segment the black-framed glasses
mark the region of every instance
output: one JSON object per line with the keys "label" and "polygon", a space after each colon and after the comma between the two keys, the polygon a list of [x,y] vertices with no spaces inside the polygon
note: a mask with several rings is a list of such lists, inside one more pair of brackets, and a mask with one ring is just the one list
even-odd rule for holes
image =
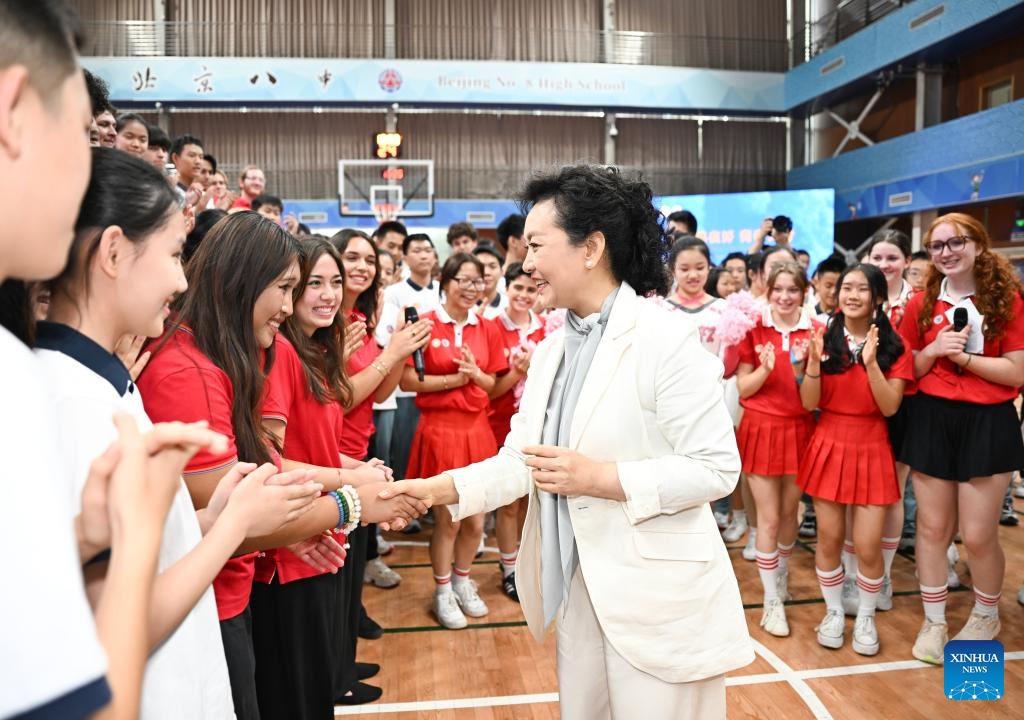
{"label": "black-framed glasses", "polygon": [[963,235],[961,236],[954,236],[945,241],[932,241],[926,244],[925,248],[930,255],[939,255],[947,248],[954,253],[958,253],[963,251],[968,241],[973,241],[971,237]]}
{"label": "black-framed glasses", "polygon": [[468,290],[472,288],[479,290],[485,289],[486,285],[485,280],[455,276],[453,279],[458,283],[458,287],[463,290]]}

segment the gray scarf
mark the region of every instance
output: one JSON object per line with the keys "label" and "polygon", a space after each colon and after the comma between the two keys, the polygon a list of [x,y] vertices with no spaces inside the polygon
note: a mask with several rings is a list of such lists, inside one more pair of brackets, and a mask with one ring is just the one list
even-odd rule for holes
{"label": "gray scarf", "polygon": [[[565,352],[551,388],[542,435],[542,444],[569,447],[572,418],[589,369],[596,354],[615,299],[619,290],[615,288],[603,302],[600,312],[581,318],[571,311],[567,313],[565,327]],[[579,559],[566,497],[541,491],[539,495],[542,548],[542,586],[545,626],[556,616],[559,603],[567,604],[570,582]]]}

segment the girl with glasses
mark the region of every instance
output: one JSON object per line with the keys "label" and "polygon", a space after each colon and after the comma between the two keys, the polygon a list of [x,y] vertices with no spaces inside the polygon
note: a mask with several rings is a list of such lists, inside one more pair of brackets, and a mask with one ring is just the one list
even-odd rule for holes
{"label": "girl with glasses", "polygon": [[[974,609],[955,640],[990,640],[1000,631],[998,607],[1006,562],[997,535],[1001,504],[1012,473],[1024,463],[1024,446],[1013,401],[1024,382],[1024,302],[1021,284],[1008,260],[992,250],[988,233],[980,222],[966,214],[952,213],[938,217],[929,228],[924,244],[935,265],[924,291],[909,301],[900,332],[914,354],[914,368],[919,390],[911,410],[910,421],[899,459],[911,467],[918,506],[916,555],[925,619],[913,648],[915,658],[940,665],[948,635],[945,610],[947,594],[946,550],[958,529],[968,552],[975,597]],[[961,331],[954,328],[955,318],[966,314],[968,323]]]}
{"label": "girl with glasses", "polygon": [[[430,339],[424,350],[425,375],[421,381],[409,359],[401,381],[401,389],[417,392],[416,402],[421,414],[410,452],[407,477],[429,477],[452,467],[464,466],[490,457],[495,451],[495,438],[488,421],[489,395],[496,382],[496,373],[505,371],[508,365],[500,338],[491,325],[477,316],[473,308],[484,290],[483,267],[479,260],[469,253],[455,253],[442,267],[440,290],[445,294],[442,306],[424,317],[433,321]],[[483,515],[475,515],[453,524],[448,507],[434,506],[435,528],[430,541],[430,554],[436,586],[432,609],[442,625],[450,629],[464,628],[468,624],[465,616],[482,617],[489,611],[468,574],[483,532]]]}

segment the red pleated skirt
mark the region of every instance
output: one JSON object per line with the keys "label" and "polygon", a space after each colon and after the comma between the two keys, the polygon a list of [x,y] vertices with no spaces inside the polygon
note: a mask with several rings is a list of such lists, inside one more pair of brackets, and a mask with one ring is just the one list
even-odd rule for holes
{"label": "red pleated skirt", "polygon": [[741,458],[743,472],[766,476],[794,475],[799,471],[800,461],[814,431],[814,421],[810,413],[795,417],[771,415],[747,408],[743,413],[737,433],[737,443]]}
{"label": "red pleated skirt", "polygon": [[488,420],[486,410],[474,413],[451,410],[425,410],[421,411],[420,419],[411,446],[406,477],[411,478],[431,477],[445,471],[462,467],[494,456],[496,452],[496,441]]}
{"label": "red pleated skirt", "polygon": [[899,500],[900,496],[887,424],[881,416],[854,416],[823,412],[801,463],[797,484],[811,496],[843,504],[887,505]]}

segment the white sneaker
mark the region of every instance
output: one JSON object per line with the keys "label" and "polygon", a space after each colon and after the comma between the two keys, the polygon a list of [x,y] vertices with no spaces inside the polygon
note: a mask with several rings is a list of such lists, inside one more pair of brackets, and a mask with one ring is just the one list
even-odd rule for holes
{"label": "white sneaker", "polygon": [[924,662],[937,665],[943,664],[944,649],[948,639],[948,629],[946,623],[932,622],[926,618],[913,646],[912,653],[915,658]]}
{"label": "white sneaker", "polygon": [[859,608],[859,590],[857,585],[855,576],[846,575],[843,583],[841,596],[844,613],[847,616],[854,617],[858,614]]}
{"label": "white sneaker", "polygon": [[955,544],[951,544],[947,550],[948,570],[947,586],[950,588],[960,588],[961,582],[956,569],[956,565],[960,558],[958,550]]}
{"label": "white sneaker", "polygon": [[745,514],[737,518],[734,516],[722,534],[723,540],[728,543],[736,542],[745,534],[748,528],[748,523]]}
{"label": "white sneaker", "polygon": [[790,631],[786,617],[783,602],[779,599],[773,599],[765,602],[764,606],[762,619],[760,625],[770,634],[777,637],[789,637]]}
{"label": "white sneaker", "polygon": [[993,640],[997,636],[1001,629],[1001,625],[998,615],[987,617],[972,611],[966,623],[959,633],[952,640]]}
{"label": "white sneaker", "polygon": [[853,640],[852,644],[854,651],[861,655],[872,656],[877,654],[880,646],[874,616],[872,615],[858,615],[855,622],[852,638]]}
{"label": "white sneaker", "polygon": [[432,610],[443,627],[450,629],[461,629],[467,627],[468,623],[465,616],[459,607],[454,592],[449,591],[436,593],[433,601]]}
{"label": "white sneaker", "polygon": [[746,543],[741,553],[744,560],[751,561],[756,561],[756,548],[755,544],[756,538],[756,527],[750,526]]}
{"label": "white sneaker", "polygon": [[882,587],[877,599],[876,610],[881,611],[888,611],[892,609],[893,603],[893,595],[891,579],[885,576]]}
{"label": "white sneaker", "polygon": [[394,571],[389,567],[378,557],[368,561],[364,573],[364,582],[382,588],[392,588],[398,585],[401,581],[401,576]]}
{"label": "white sneaker", "polygon": [[394,549],[394,544],[378,534],[377,539],[377,545],[379,556],[386,556],[392,553]]}
{"label": "white sneaker", "polygon": [[841,648],[844,642],[845,619],[843,613],[837,610],[829,610],[821,622],[816,629],[818,643],[824,647],[835,649]]}
{"label": "white sneaker", "polygon": [[780,599],[785,603],[793,599],[788,589],[788,570],[781,570],[781,568],[776,577],[776,583],[777,593]]}
{"label": "white sneaker", "polygon": [[457,602],[463,613],[474,618],[481,617],[487,615],[489,611],[488,607],[480,597],[478,593],[478,589],[475,582],[468,579],[458,583],[453,583],[453,591]]}
{"label": "white sneaker", "polygon": [[724,513],[716,511],[714,511],[714,516],[718,527],[720,531],[724,530],[728,526],[729,522],[729,517],[728,513]]}

